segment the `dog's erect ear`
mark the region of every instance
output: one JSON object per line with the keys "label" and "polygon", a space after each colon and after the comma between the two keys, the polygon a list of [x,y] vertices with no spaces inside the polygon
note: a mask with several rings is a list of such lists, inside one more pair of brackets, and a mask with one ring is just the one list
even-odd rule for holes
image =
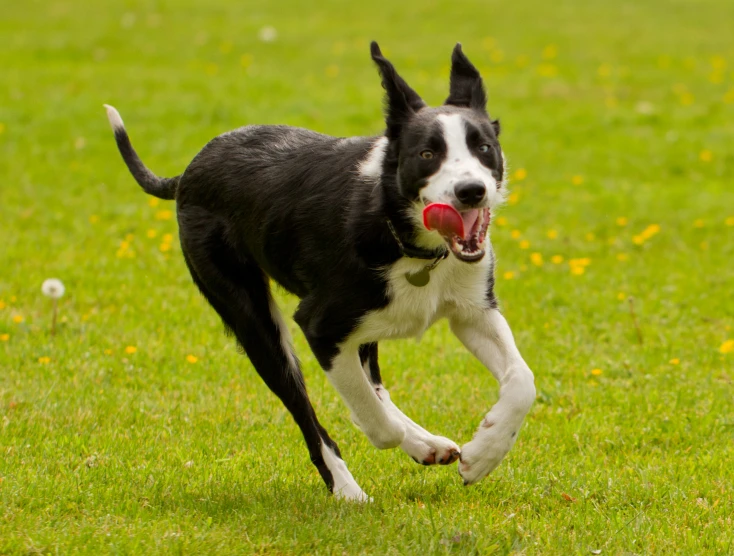
{"label": "dog's erect ear", "polygon": [[486,112],[487,97],[481,77],[478,71],[475,67],[464,54],[460,43],[457,43],[452,54],[452,62],[450,78],[450,94],[444,104],[449,105],[472,108]]}
{"label": "dog's erect ear", "polygon": [[427,105],[419,96],[397,73],[393,65],[383,56],[377,43],[372,40],[371,47],[371,54],[373,61],[377,64],[382,80],[382,85],[386,92],[386,120],[388,137],[393,138],[398,136],[402,125],[411,115]]}

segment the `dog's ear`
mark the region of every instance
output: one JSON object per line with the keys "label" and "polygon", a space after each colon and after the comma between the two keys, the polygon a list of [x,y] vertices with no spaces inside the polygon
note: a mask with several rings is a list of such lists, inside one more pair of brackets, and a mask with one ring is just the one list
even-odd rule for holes
{"label": "dog's ear", "polygon": [[450,94],[444,104],[462,107],[466,107],[486,112],[487,97],[481,77],[478,71],[475,67],[464,54],[460,43],[457,43],[452,54],[452,62],[450,78]]}
{"label": "dog's ear", "polygon": [[382,85],[386,92],[385,104],[387,131],[388,138],[396,138],[399,134],[400,128],[409,117],[426,105],[417,93],[398,75],[393,65],[383,56],[377,42],[371,41],[371,54],[373,61],[377,64],[382,80]]}

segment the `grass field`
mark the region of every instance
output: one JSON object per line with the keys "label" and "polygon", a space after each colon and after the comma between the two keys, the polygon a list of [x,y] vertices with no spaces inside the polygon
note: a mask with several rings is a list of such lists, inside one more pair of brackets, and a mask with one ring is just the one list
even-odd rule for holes
{"label": "grass field", "polygon": [[[734,192],[732,188],[734,129],[734,3],[726,0],[505,2],[391,2],[311,4],[188,0],[87,2],[50,0],[9,3],[2,8],[0,109],[0,554],[153,553],[482,554],[734,554]],[[117,106],[144,161],[160,175],[177,175],[208,139],[248,123],[288,123],[336,135],[373,134],[381,132],[381,87],[367,51],[370,39],[377,39],[407,80],[433,105],[446,98],[450,50],[458,40],[486,78],[492,115],[500,117],[514,192],[490,231],[498,259],[497,293],[523,355],[535,372],[539,397],[512,452],[496,471],[476,487],[464,488],[455,467],[423,468],[398,451],[377,451],[349,421],[346,411],[291,322],[314,406],[372,504],[339,503],[329,496],[307,456],[300,434],[281,404],[270,394],[190,281],[176,241],[175,205],[145,196],[126,171],[116,150],[101,104]],[[426,428],[464,444],[497,396],[495,382],[440,322],[421,340],[381,344],[383,376],[397,405]],[[59,304],[59,332],[50,336],[51,302],[39,289],[48,277],[62,278],[68,291]],[[291,314],[297,301],[282,295],[281,302]]]}

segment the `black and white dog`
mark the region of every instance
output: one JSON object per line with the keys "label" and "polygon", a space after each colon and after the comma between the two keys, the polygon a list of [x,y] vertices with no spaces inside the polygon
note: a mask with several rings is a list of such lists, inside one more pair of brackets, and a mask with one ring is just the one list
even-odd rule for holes
{"label": "black and white dog", "polygon": [[[287,126],[247,126],[216,137],[203,148],[180,176],[162,179],[146,168],[133,149],[117,110],[106,107],[120,152],[132,175],[147,193],[163,199],[176,199],[181,248],[193,280],[243,347],[260,376],[291,413],[304,435],[311,459],[329,489],[340,499],[369,500],[348,470],[338,448],[318,420],[309,399],[288,330],[271,293],[270,278],[301,299],[294,317],[325,373],[350,410],[353,421],[378,449],[399,447],[420,464],[448,464],[460,459],[459,472],[468,485],[490,473],[510,450],[535,397],[534,377],[515,345],[509,326],[499,311],[493,289],[494,256],[486,238],[491,209],[501,203],[505,189],[504,157],[498,142],[499,122],[487,116],[485,90],[479,73],[457,45],[453,51],[449,95],[442,107],[430,108],[402,78],[373,41],[370,49],[386,91],[386,131],[382,136],[338,138]],[[491,371],[500,384],[499,400],[484,417],[472,440],[461,448],[453,441],[427,432],[397,409],[382,383],[378,361],[379,340],[420,336],[432,323],[445,316],[461,342]],[[427,230],[421,217],[425,207],[440,202],[463,219],[463,234]]]}

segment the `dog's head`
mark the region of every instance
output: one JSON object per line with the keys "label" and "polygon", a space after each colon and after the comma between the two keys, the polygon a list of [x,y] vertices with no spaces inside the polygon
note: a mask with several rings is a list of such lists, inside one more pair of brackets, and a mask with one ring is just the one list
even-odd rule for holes
{"label": "dog's head", "polygon": [[[505,189],[504,157],[498,139],[500,128],[499,121],[491,119],[486,108],[487,98],[480,74],[464,54],[459,43],[453,50],[449,96],[441,107],[429,108],[416,92],[398,75],[394,67],[382,54],[377,43],[371,43],[372,58],[378,66],[386,94],[385,108],[387,147],[386,155],[396,169],[396,180],[400,194],[411,202],[411,218],[416,220],[419,243],[437,245],[444,240],[458,259],[469,262],[478,261],[485,255],[484,245],[490,217],[490,210],[502,202]],[[423,210],[434,202],[456,208],[463,222],[463,235],[459,235],[457,227],[445,226],[431,233],[424,227]]]}

